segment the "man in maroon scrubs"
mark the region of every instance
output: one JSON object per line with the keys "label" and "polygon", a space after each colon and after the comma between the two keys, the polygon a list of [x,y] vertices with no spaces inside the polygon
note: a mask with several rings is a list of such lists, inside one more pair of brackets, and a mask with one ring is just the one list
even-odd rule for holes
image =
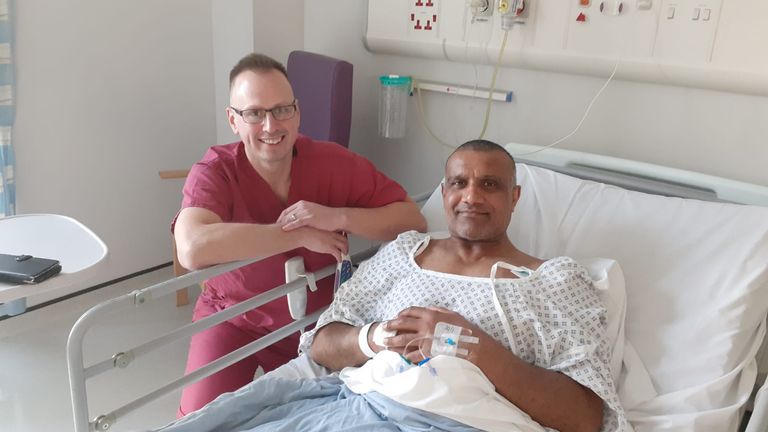
{"label": "man in maroon scrubs", "polygon": [[[314,271],[340,260],[349,250],[344,232],[375,240],[391,240],[404,230],[426,230],[426,222],[403,188],[376,169],[371,162],[335,143],[315,141],[299,134],[300,111],[283,65],[267,56],[252,54],[243,58],[230,72],[230,105],[227,109],[229,123],[240,142],[211,147],[200,162],[193,166],[184,185],[182,208],[172,224],[180,263],[187,269],[198,269],[220,263],[259,257],[271,257],[256,263],[210,279],[195,306],[193,320],[198,320],[284,283],[284,261],[295,256],[303,256],[306,269]],[[290,322],[287,300],[283,297],[196,335],[191,340],[187,368],[190,372]],[[250,381],[259,365],[267,372],[297,356],[298,336],[294,335],[186,388],[183,393],[178,415],[183,416],[201,407],[222,393],[236,390]],[[331,302],[332,289],[320,283],[321,289],[308,295],[308,313]]]}

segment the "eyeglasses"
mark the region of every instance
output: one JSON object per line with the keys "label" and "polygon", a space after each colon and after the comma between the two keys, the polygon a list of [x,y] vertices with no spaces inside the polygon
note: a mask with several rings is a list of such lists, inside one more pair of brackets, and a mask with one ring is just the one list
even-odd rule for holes
{"label": "eyeglasses", "polygon": [[270,109],[251,109],[239,110],[230,106],[229,108],[242,117],[245,122],[251,124],[260,124],[265,120],[267,113],[271,113],[274,120],[282,121],[290,119],[295,116],[297,109],[297,100],[294,100],[290,105],[277,106]]}

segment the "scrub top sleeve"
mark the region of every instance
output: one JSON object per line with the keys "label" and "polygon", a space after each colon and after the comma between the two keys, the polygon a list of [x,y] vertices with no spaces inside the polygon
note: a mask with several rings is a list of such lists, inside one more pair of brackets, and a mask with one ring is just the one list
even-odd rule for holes
{"label": "scrub top sleeve", "polygon": [[355,155],[350,164],[349,179],[347,183],[350,189],[348,206],[368,208],[374,208],[384,206],[395,202],[404,201],[407,197],[407,193],[404,188],[396,182],[377,170],[375,166],[369,161],[361,156]]}
{"label": "scrub top sleeve", "polygon": [[[231,188],[224,173],[213,164],[199,162],[192,167],[186,179],[183,190],[182,209],[190,207],[202,208],[214,212],[224,221],[232,220],[232,204],[233,200]],[[172,222],[171,229],[173,233],[178,213]]]}

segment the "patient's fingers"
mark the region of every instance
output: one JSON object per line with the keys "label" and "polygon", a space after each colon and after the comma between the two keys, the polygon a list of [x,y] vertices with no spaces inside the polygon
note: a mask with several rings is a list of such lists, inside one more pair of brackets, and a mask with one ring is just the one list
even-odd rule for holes
{"label": "patient's fingers", "polygon": [[424,351],[414,350],[404,355],[407,359],[413,363],[417,364],[421,362],[423,360],[430,355],[428,351],[422,350]]}
{"label": "patient's fingers", "polygon": [[386,322],[384,326],[384,330],[394,331],[401,333],[418,333],[426,328],[422,320],[418,317],[403,316],[399,315],[397,317]]}
{"label": "patient's fingers", "polygon": [[419,351],[420,347],[423,352],[427,352],[429,351],[425,348],[431,346],[431,337],[428,335],[413,333],[408,333],[404,334],[399,334],[389,338],[385,338],[385,347],[390,350],[405,355],[414,351]]}
{"label": "patient's fingers", "polygon": [[417,335],[413,333],[409,333],[405,334],[400,334],[384,339],[384,346],[388,348],[397,350],[397,348],[404,348],[409,342],[417,337]]}
{"label": "patient's fingers", "polygon": [[445,314],[460,315],[455,312],[451,310],[442,307],[434,306],[423,307],[415,306],[411,306],[399,312],[398,316],[406,316],[418,318],[424,318],[434,316],[437,314]]}
{"label": "patient's fingers", "polygon": [[428,310],[427,308],[416,306],[412,306],[405,309],[398,313],[398,317],[414,317],[418,318],[423,317]]}

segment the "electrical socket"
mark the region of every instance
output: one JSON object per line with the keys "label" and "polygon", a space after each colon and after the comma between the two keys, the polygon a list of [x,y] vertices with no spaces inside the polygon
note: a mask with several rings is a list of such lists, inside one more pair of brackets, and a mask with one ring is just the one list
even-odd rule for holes
{"label": "electrical socket", "polygon": [[425,39],[433,39],[438,37],[439,33],[439,27],[442,20],[440,18],[440,4],[441,0],[409,0],[410,2],[408,21],[408,33],[410,38]]}
{"label": "electrical socket", "polygon": [[493,6],[494,0],[470,0],[469,3],[473,17],[477,18],[482,17],[492,17],[494,10]]}

